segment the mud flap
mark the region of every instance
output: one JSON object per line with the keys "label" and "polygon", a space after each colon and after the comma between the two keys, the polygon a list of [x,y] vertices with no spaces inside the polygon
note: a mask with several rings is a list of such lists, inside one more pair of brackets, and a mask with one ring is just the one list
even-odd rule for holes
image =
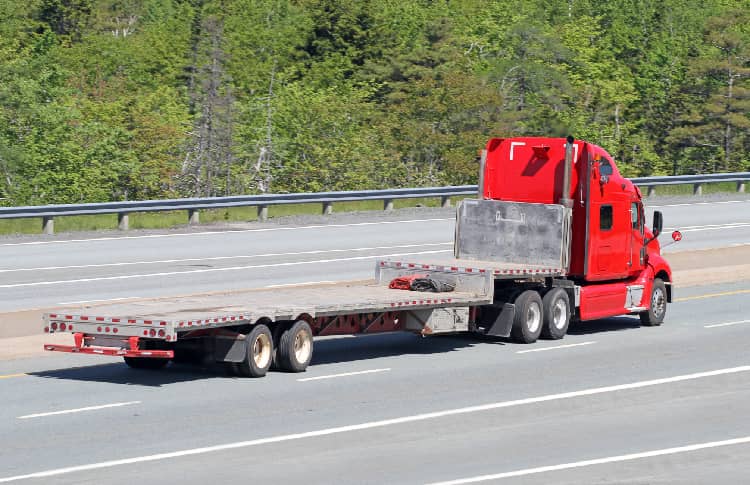
{"label": "mud flap", "polygon": [[234,336],[217,335],[212,339],[214,359],[217,362],[222,362],[239,363],[244,361],[247,355],[247,342],[242,334],[238,334]]}
{"label": "mud flap", "polygon": [[483,307],[483,313],[482,322],[485,329],[485,335],[499,337],[506,337],[510,336],[511,331],[515,314],[515,305],[511,303],[506,303],[501,307],[492,306],[488,307]]}

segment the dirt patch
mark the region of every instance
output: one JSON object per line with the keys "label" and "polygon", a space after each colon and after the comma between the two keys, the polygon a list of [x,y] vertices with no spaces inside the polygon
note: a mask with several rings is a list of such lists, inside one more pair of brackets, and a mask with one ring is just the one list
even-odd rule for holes
{"label": "dirt patch", "polygon": [[739,246],[716,249],[697,250],[668,253],[664,255],[672,268],[674,284],[678,287],[696,286],[723,283],[737,281],[750,280],[750,245]]}

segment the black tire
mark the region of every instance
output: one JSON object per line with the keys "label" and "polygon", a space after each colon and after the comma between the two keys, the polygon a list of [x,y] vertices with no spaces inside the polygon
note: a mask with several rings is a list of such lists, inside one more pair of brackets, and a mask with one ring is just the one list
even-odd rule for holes
{"label": "black tire", "polygon": [[542,331],[543,313],[542,311],[543,305],[542,299],[537,291],[531,290],[526,290],[519,295],[514,301],[515,309],[515,314],[511,334],[513,340],[520,343],[533,343],[538,339]]}
{"label": "black tire", "polygon": [[273,361],[271,367],[272,370],[280,370],[279,363],[279,354],[280,342],[282,334],[295,322],[285,321],[280,321],[275,323],[270,327],[272,332],[274,347]]}
{"label": "black tire", "polygon": [[652,289],[649,304],[649,309],[639,314],[642,325],[647,326],[657,326],[661,325],[665,317],[667,308],[667,293],[665,283],[659,278],[655,278],[652,285]]}
{"label": "black tire", "polygon": [[269,369],[273,360],[273,339],[270,329],[265,324],[259,324],[254,326],[250,332],[246,337],[246,354],[245,358],[242,362],[235,364],[236,371],[243,377],[263,377]]}
{"label": "black tire", "polygon": [[124,357],[124,361],[130,368],[137,369],[144,369],[153,370],[160,369],[164,367],[169,363],[169,359],[158,358],[148,357]]}
{"label": "black tire", "polygon": [[541,335],[545,338],[554,340],[563,338],[566,334],[570,323],[571,313],[569,298],[567,292],[562,288],[553,288],[545,294],[542,305],[543,311],[543,323]]}
{"label": "black tire", "polygon": [[313,349],[313,335],[311,327],[306,321],[300,320],[289,326],[281,333],[277,350],[277,360],[276,364],[279,370],[296,373],[305,371],[311,360]]}

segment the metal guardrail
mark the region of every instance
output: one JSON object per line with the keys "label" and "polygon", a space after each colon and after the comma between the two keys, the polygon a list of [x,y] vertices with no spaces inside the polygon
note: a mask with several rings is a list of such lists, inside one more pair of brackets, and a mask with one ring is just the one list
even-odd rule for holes
{"label": "metal guardrail", "polygon": [[[43,233],[54,234],[54,218],[60,216],[108,214],[118,214],[118,226],[122,231],[129,228],[129,213],[180,210],[188,210],[188,224],[199,224],[199,210],[223,208],[257,206],[259,220],[268,219],[268,206],[275,205],[318,203],[322,204],[323,214],[331,214],[333,203],[350,201],[383,200],[385,210],[393,210],[393,200],[415,198],[440,198],[442,207],[450,207],[450,198],[456,196],[475,195],[478,189],[476,185],[456,186],[419,188],[284,194],[271,194],[202,198],[192,198],[76,204],[67,204],[13,207],[0,207],[0,219],[25,218],[41,217],[43,221]],[[648,195],[654,195],[656,186],[693,184],[693,193],[700,196],[703,184],[721,182],[737,182],[737,191],[745,192],[745,182],[750,181],[750,172],[739,172],[703,175],[665,176],[632,178],[633,183],[639,186],[648,188]]]}

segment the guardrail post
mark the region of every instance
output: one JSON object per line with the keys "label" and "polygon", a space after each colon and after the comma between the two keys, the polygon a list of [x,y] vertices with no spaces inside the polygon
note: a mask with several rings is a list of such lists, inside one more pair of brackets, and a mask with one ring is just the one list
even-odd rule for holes
{"label": "guardrail post", "polygon": [[260,221],[266,221],[268,217],[268,206],[266,205],[259,205],[257,208],[257,219]]}
{"label": "guardrail post", "polygon": [[332,209],[333,203],[331,202],[323,202],[322,207],[322,211],[323,215],[329,215],[332,213]]}
{"label": "guardrail post", "polygon": [[122,231],[127,231],[129,228],[129,214],[124,212],[120,213],[118,213],[118,229]]}
{"label": "guardrail post", "polygon": [[450,196],[442,196],[441,199],[441,207],[446,208],[447,208],[451,207],[451,203]]}
{"label": "guardrail post", "polygon": [[49,235],[55,234],[54,233],[54,218],[51,216],[44,216],[43,219],[43,225],[42,229],[44,234]]}
{"label": "guardrail post", "polygon": [[737,192],[745,192],[745,181],[738,181],[737,184]]}
{"label": "guardrail post", "polygon": [[656,195],[656,187],[652,185],[647,187],[647,195],[648,197],[652,197]]}
{"label": "guardrail post", "polygon": [[693,187],[693,194],[698,196],[702,195],[702,183],[695,183]]}
{"label": "guardrail post", "polygon": [[189,209],[188,212],[188,224],[191,225],[197,225],[200,223],[199,210],[197,209]]}
{"label": "guardrail post", "polygon": [[387,211],[392,211],[394,208],[393,200],[391,199],[385,199],[384,202],[384,210]]}

